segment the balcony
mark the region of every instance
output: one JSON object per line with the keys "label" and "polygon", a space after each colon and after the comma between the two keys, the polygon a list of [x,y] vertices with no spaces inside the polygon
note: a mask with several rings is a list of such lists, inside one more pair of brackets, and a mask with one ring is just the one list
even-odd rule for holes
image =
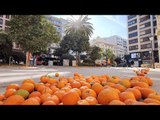
{"label": "balcony", "polygon": [[136,18],[137,20],[137,15],[133,15],[136,17],[128,18],[127,17],[128,21],[128,22],[134,20]]}
{"label": "balcony", "polygon": [[139,25],[141,25],[145,23],[150,22],[150,19],[148,19],[146,20],[142,22],[141,23],[139,19]]}
{"label": "balcony", "polygon": [[139,18],[142,18],[148,16],[146,15],[139,15]]}

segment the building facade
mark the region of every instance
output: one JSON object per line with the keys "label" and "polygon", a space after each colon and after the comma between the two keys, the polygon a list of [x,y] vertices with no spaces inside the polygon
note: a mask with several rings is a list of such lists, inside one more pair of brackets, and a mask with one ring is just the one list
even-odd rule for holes
{"label": "building facade", "polygon": [[[64,27],[67,21],[68,20],[66,20],[62,18],[58,18],[50,15],[46,15],[46,17],[53,25],[56,29],[56,30],[59,34],[60,36],[60,40],[62,40],[65,35],[65,27]],[[54,53],[56,48],[60,48],[59,43],[54,43],[50,44],[50,45],[48,49],[49,57],[54,57],[53,54]]]}
{"label": "building facade", "polygon": [[116,46],[113,44],[107,41],[103,38],[97,37],[97,38],[92,40],[90,43],[91,46],[96,46],[100,48],[101,48],[103,53],[106,52],[107,49],[110,49],[116,57],[117,53],[116,52]]}
{"label": "building facade", "polygon": [[[128,46],[128,51],[131,56],[131,59],[136,62],[136,66],[140,66],[140,64],[151,64],[153,61],[153,59],[151,58],[155,58],[154,59],[154,62],[158,62],[158,43],[157,38],[155,34],[156,28],[157,27],[156,16],[154,15],[128,15]],[[150,40],[151,37],[154,37],[153,41]],[[153,55],[154,57],[151,56],[153,51]]]}
{"label": "building facade", "polygon": [[116,46],[116,57],[118,57],[123,58],[125,54],[126,56],[128,54],[127,43],[127,39],[125,39],[117,35],[113,35],[115,36],[112,36],[105,38],[104,39],[109,42]]}
{"label": "building facade", "polygon": [[160,62],[160,15],[158,15],[156,16],[157,24],[157,28],[156,32],[158,43],[158,50],[159,56],[158,54],[159,58],[159,64]]}
{"label": "building facade", "polygon": [[67,21],[66,20],[62,18],[58,18],[50,15],[49,17],[47,14],[46,18],[53,24],[60,36],[61,40],[62,40],[65,34],[65,32],[64,27]]}
{"label": "building facade", "polygon": [[10,21],[11,17],[11,15],[0,15],[0,29],[6,31],[6,33],[9,29],[8,22]]}
{"label": "building facade", "polygon": [[123,58],[125,54],[126,55],[128,53],[127,50],[127,40],[119,36],[115,35],[113,36],[112,36],[104,38],[97,37],[97,38],[92,40],[91,42],[91,46],[92,46],[94,45],[99,47],[102,48],[102,49],[104,53],[106,49],[110,49],[114,54],[117,58],[118,57]]}
{"label": "building facade", "polygon": [[[10,15],[0,15],[0,29],[6,31],[4,32],[8,32],[10,27],[8,24],[8,23],[10,20],[12,16]],[[21,49],[20,45],[15,43],[14,41],[13,43],[13,51],[17,51],[21,50]]]}

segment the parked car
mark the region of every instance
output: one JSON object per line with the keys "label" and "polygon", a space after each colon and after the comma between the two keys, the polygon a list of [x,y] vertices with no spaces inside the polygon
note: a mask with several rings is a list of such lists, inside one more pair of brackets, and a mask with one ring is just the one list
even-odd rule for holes
{"label": "parked car", "polygon": [[36,64],[38,65],[42,65],[43,63],[43,58],[41,57],[37,57]]}
{"label": "parked car", "polygon": [[127,67],[128,66],[126,62],[122,63],[121,63],[116,66],[118,67]]}

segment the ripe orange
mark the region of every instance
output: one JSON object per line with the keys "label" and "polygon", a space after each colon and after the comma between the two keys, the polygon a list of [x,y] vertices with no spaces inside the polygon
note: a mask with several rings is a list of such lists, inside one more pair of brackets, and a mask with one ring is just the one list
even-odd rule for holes
{"label": "ripe orange", "polygon": [[4,94],[4,95],[6,98],[15,94],[16,92],[16,90],[14,89],[7,89]]}
{"label": "ripe orange", "polygon": [[53,101],[49,100],[50,101],[46,101],[41,105],[55,105],[57,104]]}
{"label": "ripe orange", "polygon": [[55,77],[59,77],[59,73],[55,73]]}
{"label": "ripe orange", "polygon": [[91,105],[95,105],[99,103],[98,102],[96,98],[91,96],[88,97],[84,99]]}

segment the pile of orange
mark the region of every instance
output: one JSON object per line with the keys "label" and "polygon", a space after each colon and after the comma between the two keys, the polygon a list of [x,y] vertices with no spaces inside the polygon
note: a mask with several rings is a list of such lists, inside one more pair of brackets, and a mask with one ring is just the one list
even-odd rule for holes
{"label": "pile of orange", "polygon": [[145,76],[147,74],[149,74],[147,73],[151,70],[148,68],[141,68],[143,69],[134,70],[134,71],[137,75],[138,76]]}
{"label": "pile of orange", "polygon": [[31,79],[27,79],[23,81],[21,85],[15,84],[11,84],[7,86],[4,94],[0,94],[0,105],[160,105],[160,94],[150,87],[153,85],[153,80],[146,76],[135,76],[128,78],[123,79],[118,76],[110,76],[105,74],[103,75],[93,75],[86,77],[83,75],[75,72],[73,77],[67,77],[61,76],[57,73],[52,77],[44,76],[40,77],[40,82],[38,83]]}

